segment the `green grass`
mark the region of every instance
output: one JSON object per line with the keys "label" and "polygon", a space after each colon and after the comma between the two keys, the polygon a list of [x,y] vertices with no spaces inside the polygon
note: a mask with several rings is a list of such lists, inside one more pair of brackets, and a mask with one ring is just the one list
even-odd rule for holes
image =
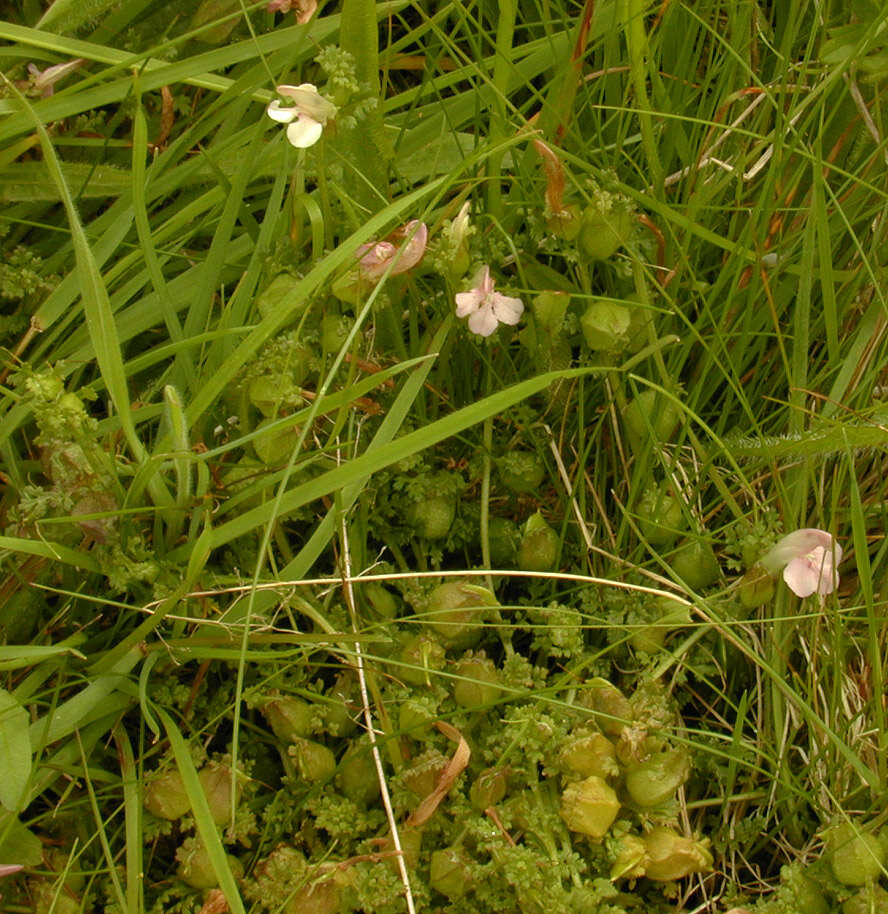
{"label": "green grass", "polygon": [[[530,2],[326,3],[308,23],[242,0],[20,3],[0,23],[0,302],[5,359],[0,390],[3,531],[0,547],[0,862],[26,865],[3,883],[0,911],[209,911],[221,896],[231,911],[667,912],[882,910],[886,852],[885,535],[886,392],[884,11],[878,3]],[[783,534],[810,526],[830,531],[844,550],[836,593],[802,600],[755,564]],[[339,107],[316,146],[296,150],[264,112],[279,84],[311,83]],[[488,264],[498,292],[523,300],[521,321],[479,338],[454,311],[480,265]],[[356,254],[414,220],[426,223],[430,241],[420,264],[358,281]],[[612,791],[616,821],[582,835],[573,816],[594,772],[605,818]],[[32,73],[79,58],[48,95]],[[420,830],[409,817],[438,783],[442,799]],[[639,778],[663,788],[656,804],[639,802]],[[471,232],[454,239],[454,219],[469,200]],[[849,882],[843,859],[864,873]]]}

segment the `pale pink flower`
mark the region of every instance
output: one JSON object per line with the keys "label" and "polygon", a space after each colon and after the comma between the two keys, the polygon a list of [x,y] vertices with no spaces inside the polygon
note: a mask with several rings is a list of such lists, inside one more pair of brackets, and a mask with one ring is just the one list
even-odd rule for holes
{"label": "pale pink flower", "polygon": [[483,265],[472,280],[472,289],[455,295],[457,317],[468,317],[468,328],[474,333],[487,337],[493,333],[499,322],[514,326],[519,321],[524,309],[523,302],[519,298],[510,297],[494,291],[494,282],[490,275],[489,266]]}
{"label": "pale pink flower", "polygon": [[395,230],[384,240],[361,245],[356,253],[359,263],[358,268],[361,278],[374,283],[388,271],[388,275],[396,275],[406,272],[419,263],[425,252],[428,239],[428,229],[425,223],[418,220],[412,220]]}
{"label": "pale pink flower", "polygon": [[317,10],[317,4],[316,0],[271,0],[267,5],[268,12],[280,12],[285,13],[294,10],[296,14],[297,23],[303,24],[309,21]]}
{"label": "pale pink flower", "polygon": [[7,864],[0,864],[0,877],[3,877],[15,874],[23,869],[23,865]]}
{"label": "pale pink flower", "polygon": [[282,107],[279,101],[275,100],[270,103],[267,109],[267,115],[276,122],[287,124],[287,137],[290,144],[297,148],[306,148],[313,145],[319,140],[328,119],[335,116],[337,109],[333,104],[321,95],[313,84],[302,84],[297,86],[280,85],[275,88],[278,93],[294,102],[292,106]]}
{"label": "pale pink flower", "polygon": [[817,593],[822,596],[832,593],[840,582],[837,567],[841,562],[843,550],[830,533],[816,528],[804,528],[793,532],[779,540],[760,562],[772,575],[783,567],[783,580],[798,597],[807,597]]}

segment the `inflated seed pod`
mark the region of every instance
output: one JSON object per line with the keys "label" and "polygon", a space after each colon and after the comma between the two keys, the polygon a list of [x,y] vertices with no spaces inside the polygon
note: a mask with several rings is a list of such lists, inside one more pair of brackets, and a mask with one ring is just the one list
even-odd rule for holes
{"label": "inflated seed pod", "polygon": [[[877,883],[871,882],[846,900],[842,906],[842,914],[888,914],[888,892]],[[807,914],[821,914],[820,910],[814,910],[810,907],[800,908]]]}
{"label": "inflated seed pod", "polygon": [[497,700],[501,693],[499,673],[492,661],[482,655],[462,659],[455,664],[454,674],[461,678],[454,681],[453,698],[457,704],[465,708],[474,708],[491,704]]}
{"label": "inflated seed pod", "polygon": [[[253,448],[259,460],[266,465],[286,464],[292,452],[298,442],[301,432],[300,428],[294,425],[283,428],[279,428],[261,432],[256,438],[252,439]],[[265,419],[257,426],[257,430],[263,429],[277,420]]]}
{"label": "inflated seed pod", "polygon": [[373,581],[363,584],[360,592],[365,602],[370,608],[374,616],[383,620],[390,620],[396,618],[400,611],[401,601],[388,589],[378,582]]}
{"label": "inflated seed pod", "polygon": [[637,651],[652,654],[656,653],[663,645],[667,636],[673,630],[690,622],[690,617],[688,607],[667,597],[654,599],[653,605],[659,614],[657,618],[649,624],[633,628],[628,643]]}
{"label": "inflated seed pod", "polygon": [[[406,826],[401,826],[399,833],[399,840],[403,856],[409,872],[413,871],[419,861],[423,833],[421,828]],[[395,850],[393,840],[389,837],[380,843],[379,850],[381,854],[391,853]],[[399,873],[397,856],[386,857],[389,867]]]}
{"label": "inflated seed pod", "polygon": [[602,733],[592,732],[568,738],[559,751],[558,758],[558,766],[567,774],[584,778],[592,775],[605,779],[617,776],[619,772],[614,744]]}
{"label": "inflated seed pod", "polygon": [[826,854],[833,874],[840,883],[847,886],[861,886],[872,880],[878,879],[886,863],[886,849],[875,834],[863,830],[860,825],[844,822],[828,830],[826,837]]}
{"label": "inflated seed pod", "polygon": [[631,722],[634,716],[630,702],[616,686],[601,677],[596,677],[587,682],[581,696],[581,703],[595,713],[595,722],[605,734],[616,737],[620,736],[627,724]]}
{"label": "inflated seed pod", "polygon": [[681,500],[673,492],[668,482],[648,487],[641,496],[636,511],[640,531],[647,543],[654,547],[661,547],[671,544],[677,537],[685,525],[685,519]]}
{"label": "inflated seed pod", "polygon": [[343,884],[348,880],[348,875],[331,864],[321,864],[309,868],[307,882],[288,902],[284,910],[286,914],[339,914],[342,910],[342,900]]}
{"label": "inflated seed pod", "polygon": [[[295,387],[296,383],[289,374],[285,378],[263,375],[251,381],[247,392],[250,402],[267,418],[280,416],[282,409],[293,406],[302,400]],[[303,375],[307,372],[307,367]]]}
{"label": "inflated seed pod", "polygon": [[144,790],[144,806],[154,816],[169,820],[177,820],[188,812],[191,807],[182,778],[178,770],[170,769],[150,781]]}
{"label": "inflated seed pod", "polygon": [[514,522],[506,518],[495,517],[489,519],[488,530],[488,537],[491,561],[494,567],[511,567],[516,560],[518,546],[521,538],[520,530]]}
{"label": "inflated seed pod", "polygon": [[589,205],[584,209],[576,241],[578,251],[583,258],[590,260],[604,260],[610,258],[630,237],[634,222],[631,212],[623,206],[616,206],[607,211],[597,205]]}
{"label": "inflated seed pod", "polygon": [[628,795],[638,806],[649,808],[658,806],[670,799],[686,780],[690,772],[690,763],[686,750],[675,748],[656,753],[644,761],[627,768],[625,775],[625,787]]}
{"label": "inflated seed pod", "polygon": [[32,890],[31,899],[33,906],[33,914],[79,914],[82,910],[82,900],[73,894],[66,891],[60,891],[53,882],[41,880],[36,889]]}
{"label": "inflated seed pod", "polygon": [[503,768],[487,768],[480,772],[471,785],[469,795],[472,806],[477,811],[482,812],[486,809],[499,803],[503,800],[506,794],[508,785],[508,770]]}
{"label": "inflated seed pod", "polygon": [[446,536],[454,520],[456,511],[456,500],[452,497],[444,495],[439,495],[426,498],[411,504],[407,512],[407,521],[419,537],[430,540],[440,539]]}
{"label": "inflated seed pod", "polygon": [[426,624],[439,637],[446,647],[453,649],[465,649],[477,643],[483,634],[483,622],[490,617],[492,608],[499,605],[492,591],[478,585],[455,581],[450,581],[437,586],[429,596],[427,604],[428,615]]}
{"label": "inflated seed pod", "polygon": [[663,826],[655,826],[644,837],[646,853],[645,874],[651,880],[665,882],[677,880],[692,874],[709,872],[712,868],[713,858],[708,849],[708,840],[700,841],[682,836],[670,828]]}
{"label": "inflated seed pod", "polygon": [[545,476],[545,465],[536,453],[525,451],[514,451],[504,455],[496,460],[496,466],[500,482],[508,490],[517,494],[528,494],[537,492]]}
{"label": "inflated seed pod", "polygon": [[346,671],[337,676],[327,695],[329,700],[323,704],[322,713],[324,724],[324,729],[334,737],[344,737],[349,735],[357,729],[357,717],[359,713],[359,703],[358,686],[356,676],[350,671]]}
{"label": "inflated seed pod", "polygon": [[600,777],[591,776],[582,780],[568,784],[563,793],[559,812],[568,829],[595,838],[603,838],[615,820],[621,805],[614,790]]}
{"label": "inflated seed pod", "polygon": [[[277,275],[257,298],[255,303],[260,314],[263,318],[275,313],[279,313],[282,304],[291,294],[300,281],[298,277],[288,272],[282,272]],[[298,318],[313,300],[307,296],[300,301],[292,315],[293,319]]]}
{"label": "inflated seed pod", "polygon": [[336,770],[336,761],[333,752],[327,747],[320,743],[301,738],[293,741],[288,748],[288,753],[295,762],[300,775],[305,780],[311,783],[325,783],[332,778]]}
{"label": "inflated seed pod", "polygon": [[338,776],[340,788],[344,796],[356,803],[366,806],[375,801],[379,795],[378,775],[369,751],[365,748],[350,752],[340,766]]}
{"label": "inflated seed pod", "polygon": [[[197,837],[186,838],[176,853],[176,858],[179,862],[177,873],[178,877],[190,887],[202,890],[218,886],[218,880],[212,865],[206,848],[201,840]],[[235,857],[227,855],[229,867],[234,875],[239,878],[243,873],[243,867],[240,861]]]}
{"label": "inflated seed pod", "polygon": [[775,580],[761,564],[753,564],[745,573],[740,580],[738,587],[738,591],[742,605],[747,609],[752,609],[770,602],[775,592]]}
{"label": "inflated seed pod", "polygon": [[647,850],[644,840],[640,837],[630,834],[625,834],[618,840],[615,850],[615,857],[610,873],[610,879],[614,881],[621,878],[634,879],[645,875],[645,865],[647,857]]}
{"label": "inflated seed pod", "polygon": [[435,719],[427,706],[420,701],[406,700],[399,706],[399,731],[415,739],[421,739],[426,737],[430,732]]}
{"label": "inflated seed pod", "polygon": [[429,684],[434,673],[442,669],[445,662],[445,648],[438,639],[426,634],[419,634],[409,638],[404,644],[400,652],[400,663],[394,670],[394,675],[411,685],[421,686]]}
{"label": "inflated seed pod", "polygon": [[441,775],[447,767],[449,761],[442,753],[435,749],[430,749],[417,756],[410,767],[402,772],[401,776],[406,787],[419,798],[423,798],[429,795],[435,788]]}
{"label": "inflated seed pod", "polygon": [[545,572],[554,569],[557,561],[559,549],[559,536],[546,522],[541,513],[537,511],[526,522],[518,552],[518,562],[519,568],[525,571]]}
{"label": "inflated seed pod", "polygon": [[686,540],[669,558],[669,564],[676,575],[694,590],[700,590],[717,582],[720,576],[720,569],[714,552],[710,544],[700,539]]}
{"label": "inflated seed pod", "polygon": [[632,313],[629,307],[618,302],[603,299],[592,302],[586,309],[581,319],[581,327],[584,339],[589,350],[618,353],[628,348],[630,330],[632,322]]}
{"label": "inflated seed pod", "polygon": [[431,856],[430,865],[429,882],[432,888],[451,899],[461,898],[473,885],[473,875],[471,867],[471,859],[463,849],[458,847],[450,847],[434,851]]}
{"label": "inflated seed pod", "polygon": [[581,229],[582,219],[582,214],[578,204],[568,204],[556,213],[549,213],[545,218],[547,227],[552,234],[567,241],[575,241]]}
{"label": "inflated seed pod", "polygon": [[680,412],[671,398],[667,398],[664,394],[654,390],[645,390],[628,403],[621,412],[629,448],[638,457],[646,448],[652,437],[659,442],[668,442],[673,438],[679,426]]}
{"label": "inflated seed pod", "polygon": [[[210,762],[198,772],[198,778],[205,794],[213,820],[218,826],[230,821],[232,814],[231,800],[232,782],[235,778],[234,773],[229,765],[221,763]],[[241,778],[237,778],[235,799],[239,800],[242,788]]]}
{"label": "inflated seed pod", "polygon": [[261,707],[261,711],[276,737],[286,744],[294,739],[307,737],[311,735],[314,729],[314,717],[316,713],[316,708],[307,702],[295,697],[281,695],[274,697]]}

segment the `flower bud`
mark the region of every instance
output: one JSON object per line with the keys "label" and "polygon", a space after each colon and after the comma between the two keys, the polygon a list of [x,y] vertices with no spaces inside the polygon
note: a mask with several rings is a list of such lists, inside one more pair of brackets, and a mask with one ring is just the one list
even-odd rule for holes
{"label": "flower bud", "polygon": [[480,772],[471,785],[469,792],[470,801],[474,809],[480,812],[501,802],[506,795],[508,784],[508,770],[504,768],[487,768]]}
{"label": "flower bud", "polygon": [[595,775],[603,779],[614,777],[619,774],[614,745],[603,733],[594,732],[570,738],[560,749],[557,760],[559,768],[567,774],[583,778]]}
{"label": "flower bud", "polygon": [[465,708],[475,708],[491,704],[499,698],[501,691],[499,686],[500,676],[493,662],[482,655],[462,659],[457,663],[454,671],[456,676],[463,677],[454,682],[453,697],[458,705]]}
{"label": "flower bud", "polygon": [[[287,272],[282,272],[276,276],[256,300],[256,306],[262,319],[272,314],[278,314],[284,304],[300,281],[297,277]],[[294,319],[299,317],[311,303],[311,298],[303,297],[297,306],[295,310],[291,310],[291,317]]]}
{"label": "flower bud", "polygon": [[568,829],[595,838],[603,838],[615,820],[621,805],[613,789],[601,777],[591,776],[586,779],[568,784],[563,793],[560,808],[560,814]]}
{"label": "flower bud", "polygon": [[144,790],[144,806],[153,815],[159,818],[170,820],[177,820],[187,813],[191,807],[181,775],[177,769],[170,769],[150,781]]}
{"label": "flower bud", "polygon": [[518,553],[518,567],[524,571],[549,572],[556,566],[560,544],[558,535],[546,522],[538,510],[528,520],[525,525]]}
{"label": "flower bud", "polygon": [[656,826],[643,837],[646,849],[645,874],[651,880],[664,882],[677,880],[694,873],[705,873],[712,869],[713,858],[708,849],[709,840],[699,841],[684,837],[668,827]]}
{"label": "flower bud", "polygon": [[653,755],[649,758],[628,768],[625,774],[625,787],[630,798],[639,806],[647,808],[658,806],[670,799],[686,780],[690,772],[690,763],[686,752],[681,749],[669,749]]}
{"label": "flower bud", "polygon": [[545,466],[536,453],[525,451],[513,451],[503,456],[496,461],[496,465],[500,480],[504,487],[515,494],[536,494],[545,476]]}
{"label": "flower bud", "polygon": [[408,699],[401,704],[399,710],[399,727],[400,731],[415,739],[423,739],[429,734],[435,719],[426,705],[418,701]]}
{"label": "flower bud", "polygon": [[454,847],[434,851],[431,855],[429,881],[432,888],[451,899],[456,899],[461,897],[472,887],[473,877],[471,870],[471,860],[463,849]]}
{"label": "flower bud", "polygon": [[427,624],[440,638],[448,648],[463,649],[473,646],[479,641],[483,633],[483,622],[490,616],[492,607],[499,606],[496,598],[492,592],[481,586],[455,581],[450,581],[436,587],[429,596]]}
{"label": "flower bud", "polygon": [[661,597],[654,600],[654,607],[659,616],[650,624],[635,628],[629,638],[629,642],[636,651],[652,654],[656,653],[663,645],[667,636],[673,629],[688,624],[690,620],[689,612],[687,606],[667,597]]}
{"label": "flower bud", "polygon": [[[199,781],[204,791],[213,820],[218,826],[230,821],[232,814],[231,800],[232,782],[235,774],[229,765],[214,762],[210,762],[198,772]],[[237,778],[235,801],[239,800],[242,788],[241,779]]]}
{"label": "flower bud", "polygon": [[674,573],[692,589],[698,591],[703,589],[717,582],[720,576],[720,568],[713,550],[710,544],[701,539],[694,539],[683,542],[670,558],[669,563]]}
{"label": "flower bud", "polygon": [[631,313],[629,308],[622,304],[607,300],[599,300],[593,302],[588,306],[581,319],[581,327],[586,345],[593,351],[598,351],[619,353],[627,348],[631,323]]}
{"label": "flower bud", "polygon": [[886,848],[872,832],[862,831],[860,827],[848,822],[844,822],[829,830],[826,837],[826,853],[834,876],[842,884],[848,886],[861,886],[872,880],[877,880],[886,863]]}
{"label": "flower bud", "polygon": [[333,776],[336,769],[336,761],[333,752],[321,743],[300,738],[294,740],[288,748],[288,753],[294,760],[301,777],[310,783],[327,783]]}
{"label": "flower bud", "polygon": [[631,213],[625,208],[618,205],[605,212],[603,207],[590,205],[583,211],[581,223],[577,238],[577,248],[582,257],[589,260],[604,260],[610,258],[630,237],[634,221]]}
{"label": "flower bud", "polygon": [[280,696],[272,699],[262,706],[261,711],[276,737],[284,743],[288,743],[297,738],[310,736],[314,729],[313,719],[315,714],[315,707],[299,698],[287,696]]}
{"label": "flower bud", "polygon": [[630,702],[617,687],[601,677],[596,677],[587,682],[582,693],[581,701],[584,706],[595,712],[595,722],[605,734],[612,736],[619,737],[627,724],[631,722],[634,716]]}
{"label": "flower bud", "polygon": [[401,664],[394,670],[394,674],[408,684],[419,686],[430,685],[430,673],[439,671],[443,668],[445,660],[445,650],[439,640],[426,634],[420,634],[412,637],[407,640],[401,650],[400,657]]}

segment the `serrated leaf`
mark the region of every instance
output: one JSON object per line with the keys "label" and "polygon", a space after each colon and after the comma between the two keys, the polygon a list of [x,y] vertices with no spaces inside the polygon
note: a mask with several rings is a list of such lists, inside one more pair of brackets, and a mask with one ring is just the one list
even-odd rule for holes
{"label": "serrated leaf", "polygon": [[0,804],[11,812],[18,812],[24,804],[31,771],[31,749],[28,713],[9,692],[0,689]]}

